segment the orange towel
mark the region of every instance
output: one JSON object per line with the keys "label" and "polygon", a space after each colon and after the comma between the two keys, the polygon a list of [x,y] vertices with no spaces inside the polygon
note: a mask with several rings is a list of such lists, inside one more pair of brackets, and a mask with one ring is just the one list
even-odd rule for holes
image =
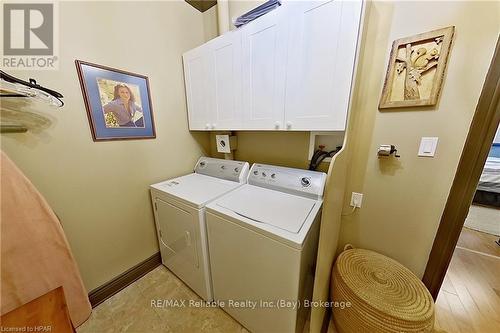
{"label": "orange towel", "polygon": [[34,186],[5,154],[1,151],[1,176],[0,180],[1,194],[1,220],[0,224],[1,232],[1,254],[0,258],[1,272],[1,314],[6,313],[62,285],[73,324],[76,328],[87,319],[92,311],[86,291],[59,220],[43,197]]}

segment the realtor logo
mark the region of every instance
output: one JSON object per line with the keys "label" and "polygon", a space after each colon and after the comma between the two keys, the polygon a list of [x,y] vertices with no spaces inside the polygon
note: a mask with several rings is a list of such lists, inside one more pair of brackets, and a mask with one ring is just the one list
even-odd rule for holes
{"label": "realtor logo", "polygon": [[55,63],[57,59],[55,52],[56,48],[55,37],[55,26],[54,3],[15,3],[3,3],[3,49],[2,68],[21,69],[56,69]]}
{"label": "realtor logo", "polygon": [[4,55],[53,55],[53,4],[4,4]]}

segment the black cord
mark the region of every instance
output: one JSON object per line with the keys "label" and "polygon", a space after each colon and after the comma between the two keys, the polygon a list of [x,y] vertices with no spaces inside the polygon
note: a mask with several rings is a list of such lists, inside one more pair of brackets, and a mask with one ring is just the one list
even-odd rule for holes
{"label": "black cord", "polygon": [[321,154],[325,152],[321,149],[319,149],[315,151],[311,159],[311,161],[309,165],[309,170],[314,170],[313,167],[313,166],[315,162],[319,156]]}
{"label": "black cord", "polygon": [[326,157],[332,157],[341,150],[342,146],[337,146],[334,150],[327,152],[328,151],[317,150],[311,159],[311,162],[308,169],[314,171]]}
{"label": "black cord", "polygon": [[319,155],[321,155],[321,154],[326,152],[322,150],[324,149],[317,149],[314,153],[312,158],[311,156],[311,163],[309,165],[309,169],[313,163],[318,159]]}
{"label": "black cord", "polygon": [[316,161],[320,154],[324,153],[322,149],[319,149],[315,151],[311,159],[309,166],[309,170],[314,170],[315,161]]}
{"label": "black cord", "polygon": [[335,152],[337,151],[332,151],[325,154],[324,154],[320,156],[315,164],[315,168],[314,170],[318,169],[317,168],[326,157],[331,157],[330,154],[334,152]]}

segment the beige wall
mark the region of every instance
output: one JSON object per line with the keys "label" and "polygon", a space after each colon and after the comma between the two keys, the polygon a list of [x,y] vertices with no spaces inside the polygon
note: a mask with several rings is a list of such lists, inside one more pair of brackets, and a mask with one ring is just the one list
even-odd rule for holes
{"label": "beige wall", "polygon": [[204,35],[205,41],[207,41],[214,38],[218,36],[218,23],[217,6],[213,6],[205,12],[203,14],[203,21]]}
{"label": "beige wall", "polygon": [[[423,273],[469,127],[493,53],[500,29],[500,3],[471,1],[449,2],[433,2],[430,11],[428,2],[373,2],[367,18],[367,31],[360,64],[359,90],[352,111],[353,118],[352,145],[350,151],[353,155],[350,161],[345,199],[349,200],[352,191],[364,193],[363,206],[356,214],[343,218],[339,246],[352,242],[355,246],[372,249],[395,258],[421,277]],[[392,40],[451,25],[456,25],[456,32],[439,105],[429,109],[408,108],[394,111],[379,112],[377,108]],[[439,136],[439,143],[435,158],[425,158],[417,156],[421,136]],[[397,159],[377,160],[376,152],[379,144],[395,144],[402,158]]]}
{"label": "beige wall", "polygon": [[[197,158],[203,154],[200,144],[208,148],[208,134],[191,134],[188,130],[181,53],[203,43],[205,39],[203,15],[184,2],[151,2],[146,5],[138,2],[61,2],[60,7],[60,67],[59,71],[11,72],[22,78],[34,77],[42,84],[59,91],[64,95],[65,106],[59,111],[40,104],[35,108],[53,119],[49,128],[42,130],[35,129],[25,134],[2,135],[2,148],[25,173],[46,198],[60,218],[88,290],[95,288],[147,258],[158,251],[148,185],[168,178],[190,172]],[[93,143],[74,63],[75,58],[143,74],[149,76],[157,136],[154,140],[120,141]]]}
{"label": "beige wall", "polygon": [[[308,156],[309,148],[309,132],[286,132],[246,131],[238,131],[231,134],[237,136],[237,148],[234,153],[234,158],[238,160],[247,161],[251,163],[257,162],[299,168],[308,168],[309,164]],[[215,134],[227,134],[230,132],[212,132],[210,138],[210,152],[212,157],[224,158],[224,154],[217,153],[216,149]],[[318,170],[327,172],[329,163],[321,163]]]}
{"label": "beige wall", "polygon": [[287,133],[273,132],[262,132],[246,131],[244,132],[236,132],[238,140],[238,148],[235,153],[235,157],[241,160],[249,161],[251,163],[256,162],[302,168],[308,168],[307,154],[309,147],[309,132],[291,132]]}

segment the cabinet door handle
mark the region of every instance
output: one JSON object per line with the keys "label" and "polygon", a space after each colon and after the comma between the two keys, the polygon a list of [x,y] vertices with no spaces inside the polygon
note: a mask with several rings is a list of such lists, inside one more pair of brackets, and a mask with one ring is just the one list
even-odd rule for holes
{"label": "cabinet door handle", "polygon": [[210,129],[210,125],[211,124],[207,123],[206,122],[205,129]]}
{"label": "cabinet door handle", "polygon": [[191,236],[189,231],[185,231],[185,235],[186,243],[188,247],[191,246]]}
{"label": "cabinet door handle", "polygon": [[287,129],[290,129],[292,126],[292,122],[288,121],[287,123],[286,121],[286,125]]}
{"label": "cabinet door handle", "polygon": [[212,125],[212,129],[216,128],[216,125],[218,124],[214,123]]}
{"label": "cabinet door handle", "polygon": [[279,129],[280,127],[280,122],[278,121],[277,120],[274,124],[275,129]]}

